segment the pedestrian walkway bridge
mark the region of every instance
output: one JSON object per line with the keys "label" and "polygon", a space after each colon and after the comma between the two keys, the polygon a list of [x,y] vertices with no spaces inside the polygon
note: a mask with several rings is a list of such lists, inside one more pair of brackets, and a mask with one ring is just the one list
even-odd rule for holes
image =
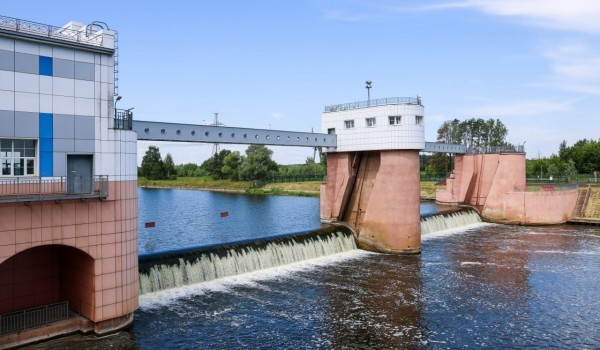
{"label": "pedestrian walkway bridge", "polygon": [[[189,124],[185,124],[145,121],[141,121],[129,119],[116,119],[114,124],[120,128],[136,131],[138,140],[155,141],[184,142],[213,143],[248,144],[256,144],[278,146],[317,147],[337,147],[337,136],[333,134],[327,134],[308,132],[301,132],[265,129],[259,129]],[[467,148],[463,145],[426,142],[423,152],[435,152],[465,154]]]}

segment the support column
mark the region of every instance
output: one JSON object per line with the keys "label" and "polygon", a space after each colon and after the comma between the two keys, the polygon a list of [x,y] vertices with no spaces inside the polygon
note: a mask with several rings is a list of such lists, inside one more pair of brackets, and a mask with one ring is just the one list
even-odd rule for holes
{"label": "support column", "polygon": [[420,193],[419,150],[380,151],[380,165],[371,194],[358,238],[359,246],[364,249],[382,252],[408,254],[420,253],[421,248],[420,225]]}
{"label": "support column", "polygon": [[352,152],[328,153],[328,178],[321,191],[321,218],[325,221],[335,221],[342,222],[352,228],[357,236],[359,247],[363,249],[380,252],[406,254],[420,253],[420,197],[419,150],[390,150],[388,151]]}

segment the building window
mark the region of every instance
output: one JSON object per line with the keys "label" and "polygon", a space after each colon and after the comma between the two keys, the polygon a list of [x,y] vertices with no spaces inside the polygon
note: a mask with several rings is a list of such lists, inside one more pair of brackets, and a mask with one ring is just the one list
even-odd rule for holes
{"label": "building window", "polygon": [[328,128],[328,134],[335,134],[335,128]]}
{"label": "building window", "polygon": [[36,162],[36,140],[4,139],[0,139],[0,163],[1,171],[0,176],[30,176],[35,174]]}
{"label": "building window", "polygon": [[375,127],[376,125],[376,118],[372,117],[373,118],[366,118],[366,123],[367,127]]}
{"label": "building window", "polygon": [[353,129],[354,127],[354,120],[345,120],[344,123],[346,129]]}
{"label": "building window", "polygon": [[389,116],[389,125],[400,125],[401,123],[401,116]]}
{"label": "building window", "polygon": [[418,125],[423,125],[423,116],[421,116],[417,115],[416,117],[415,115],[415,124]]}

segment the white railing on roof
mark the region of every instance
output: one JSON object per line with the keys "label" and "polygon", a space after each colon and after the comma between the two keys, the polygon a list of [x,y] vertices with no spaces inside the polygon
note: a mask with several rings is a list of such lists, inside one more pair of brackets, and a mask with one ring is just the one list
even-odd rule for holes
{"label": "white railing on roof", "polygon": [[96,31],[89,33],[88,34],[84,26],[81,30],[76,30],[39,23],[5,16],[0,16],[0,29],[8,30],[31,35],[68,41],[92,46],[103,47],[103,34]]}

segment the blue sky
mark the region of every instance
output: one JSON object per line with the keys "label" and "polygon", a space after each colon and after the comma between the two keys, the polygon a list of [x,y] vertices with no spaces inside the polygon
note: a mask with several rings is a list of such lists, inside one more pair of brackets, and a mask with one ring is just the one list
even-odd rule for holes
{"label": "blue sky", "polygon": [[[420,95],[425,106],[426,139],[434,142],[437,128],[444,120],[476,117],[501,119],[509,129],[508,140],[516,145],[525,142],[529,158],[557,153],[559,144],[564,138],[570,145],[581,138],[600,138],[600,113],[598,107],[600,92],[600,0],[535,0],[343,1],[339,0],[235,1],[105,1],[101,3],[63,0],[58,2],[20,0],[0,2],[0,14],[59,26],[72,20],[88,23],[98,19],[119,32],[120,66],[119,107],[134,107],[135,119],[192,123],[211,123],[214,112],[219,112],[220,121],[229,126],[264,128],[301,131],[320,130],[321,109],[326,105],[366,99],[365,80],[373,80],[372,98]],[[162,154],[172,153],[176,163],[201,162],[210,156],[212,145],[158,143]],[[284,164],[302,162],[313,153],[311,149],[274,147],[276,161]],[[149,144],[140,141],[138,151],[140,160]],[[230,149],[244,150],[243,146],[223,146]]]}

